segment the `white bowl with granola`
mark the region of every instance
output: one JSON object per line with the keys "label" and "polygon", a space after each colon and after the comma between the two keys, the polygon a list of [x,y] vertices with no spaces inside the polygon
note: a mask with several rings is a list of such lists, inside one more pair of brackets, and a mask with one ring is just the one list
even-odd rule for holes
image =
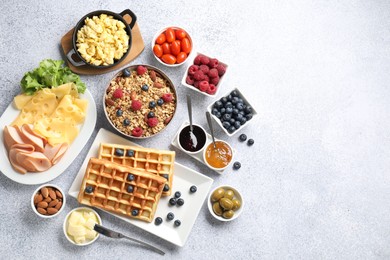
{"label": "white bowl with granola", "polygon": [[171,80],[158,68],[148,65],[133,65],[124,69],[115,75],[111,80],[105,92],[103,100],[103,104],[105,115],[112,126],[120,133],[128,137],[139,139],[152,137],[165,129],[172,119],[175,114],[177,102],[177,97],[176,90]]}

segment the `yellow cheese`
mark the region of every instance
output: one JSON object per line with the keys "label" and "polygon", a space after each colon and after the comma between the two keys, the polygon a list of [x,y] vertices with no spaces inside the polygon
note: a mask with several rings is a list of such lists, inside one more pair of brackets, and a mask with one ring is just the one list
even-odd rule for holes
{"label": "yellow cheese", "polygon": [[32,96],[31,95],[21,94],[19,95],[18,95],[14,98],[14,102],[17,109],[21,110],[32,98]]}
{"label": "yellow cheese", "polygon": [[34,123],[34,131],[46,137],[48,141],[51,145],[55,145],[61,143],[65,143],[65,142],[70,144],[77,136],[79,131],[77,126],[75,122],[72,118],[61,118],[58,117],[54,118],[45,118]]}
{"label": "yellow cheese", "polygon": [[65,95],[62,99],[53,113],[50,117],[53,118],[58,117],[67,118],[71,118],[77,123],[81,123],[84,121],[86,108],[85,101],[84,102],[78,101],[82,107],[81,109],[77,104],[74,103],[74,99],[69,95]]}

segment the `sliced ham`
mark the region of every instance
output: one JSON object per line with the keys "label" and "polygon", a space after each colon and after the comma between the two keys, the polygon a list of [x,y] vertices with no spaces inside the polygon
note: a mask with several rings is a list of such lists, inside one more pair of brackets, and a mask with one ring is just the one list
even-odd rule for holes
{"label": "sliced ham", "polygon": [[4,142],[7,150],[9,151],[12,145],[17,144],[24,144],[24,141],[23,141],[21,136],[20,135],[19,127],[15,126],[5,126],[4,129],[3,133],[4,137]]}
{"label": "sliced ham", "polygon": [[30,125],[26,124],[24,124],[21,128],[21,136],[24,142],[29,144],[33,145],[36,151],[39,152],[43,152],[44,150],[44,143],[42,138],[34,133],[31,128]]}
{"label": "sliced ham", "polygon": [[9,153],[9,159],[11,163],[11,164],[15,170],[23,174],[27,173],[27,169],[22,166],[19,162],[17,156],[18,158],[18,154],[23,153],[31,153],[34,151],[34,147],[32,145],[26,144],[15,144],[10,148]]}
{"label": "sliced ham", "polygon": [[21,152],[16,155],[16,159],[19,164],[20,165],[28,171],[31,172],[40,172],[48,170],[52,165],[50,161],[43,153],[39,152],[25,153]]}
{"label": "sliced ham", "polygon": [[68,147],[68,143],[62,143],[61,147],[60,148],[55,156],[51,161],[54,166],[63,156],[67,150],[69,146]]}
{"label": "sliced ham", "polygon": [[45,147],[45,149],[43,153],[51,162],[54,165],[61,159],[67,150],[68,148],[68,144],[66,143],[58,144],[54,146],[48,143]]}

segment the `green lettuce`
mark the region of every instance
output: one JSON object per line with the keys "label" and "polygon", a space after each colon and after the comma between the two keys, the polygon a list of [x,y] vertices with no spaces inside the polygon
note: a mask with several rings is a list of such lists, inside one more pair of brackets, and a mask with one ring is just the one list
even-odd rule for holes
{"label": "green lettuce", "polygon": [[21,81],[21,85],[23,93],[30,95],[43,88],[47,88],[56,87],[63,84],[71,82],[75,83],[77,87],[78,93],[84,93],[86,89],[86,85],[80,79],[79,75],[73,73],[67,66],[63,66],[64,62],[65,61],[59,60],[44,59],[46,60],[41,61],[38,68],[28,72],[25,74]]}

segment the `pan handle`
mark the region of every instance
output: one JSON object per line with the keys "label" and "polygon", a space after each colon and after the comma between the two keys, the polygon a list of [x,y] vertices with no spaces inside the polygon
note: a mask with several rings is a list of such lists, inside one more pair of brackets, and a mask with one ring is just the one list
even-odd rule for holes
{"label": "pan handle", "polygon": [[137,18],[135,14],[129,9],[125,9],[125,10],[120,13],[120,14],[122,17],[127,14],[132,18],[132,19],[129,25],[131,29],[133,28],[136,22]]}
{"label": "pan handle", "polygon": [[72,57],[73,54],[75,54],[75,50],[73,49],[71,49],[66,55],[67,58],[72,65],[78,67],[85,65],[86,64],[82,61],[78,61],[80,62],[74,60]]}

